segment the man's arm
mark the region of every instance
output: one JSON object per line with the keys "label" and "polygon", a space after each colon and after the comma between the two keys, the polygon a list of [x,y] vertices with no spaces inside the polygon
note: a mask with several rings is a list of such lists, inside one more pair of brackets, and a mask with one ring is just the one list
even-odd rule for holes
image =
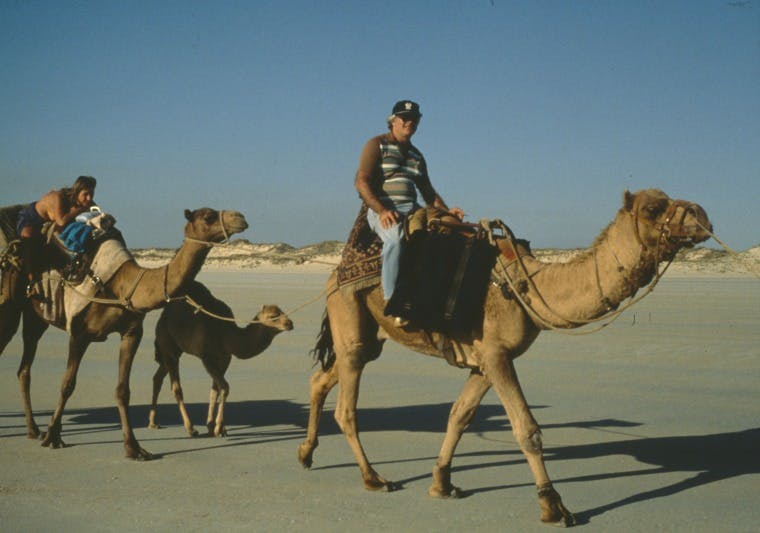
{"label": "man's arm", "polygon": [[372,188],[372,177],[379,164],[380,154],[379,143],[375,137],[365,144],[361,154],[358,168],[355,179],[355,186],[360,196],[369,208],[376,212],[379,216],[381,224],[385,229],[397,223],[398,223],[397,213],[393,210],[387,208],[382,204]]}
{"label": "man's arm", "polygon": [[43,204],[43,210],[48,220],[55,224],[57,229],[61,229],[65,226],[79,214],[87,208],[80,206],[73,206],[67,211],[64,210],[64,203],[61,191],[51,191],[42,198],[39,203]]}

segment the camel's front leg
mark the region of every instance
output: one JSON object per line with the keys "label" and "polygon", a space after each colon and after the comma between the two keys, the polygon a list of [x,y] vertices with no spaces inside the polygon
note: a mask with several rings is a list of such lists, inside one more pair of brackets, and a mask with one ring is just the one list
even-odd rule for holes
{"label": "camel's front leg", "polygon": [[383,490],[392,491],[396,489],[396,485],[381,477],[372,467],[364,451],[360,441],[356,417],[356,408],[358,399],[360,378],[365,363],[361,355],[361,344],[357,344],[350,349],[345,357],[341,358],[339,350],[336,349],[339,381],[339,396],[335,412],[335,419],[346,437],[360,468],[366,490]]}
{"label": "camel's front leg", "polygon": [[318,432],[319,424],[325,400],[330,391],[338,381],[338,375],[336,366],[334,365],[326,370],[317,370],[312,376],[310,380],[310,406],[307,436],[303,443],[299,446],[298,453],[298,459],[304,468],[311,468],[313,460],[313,453],[318,444]]}
{"label": "camel's front leg", "polygon": [[47,432],[42,435],[42,446],[56,448],[64,447],[65,445],[61,438],[62,422],[61,422],[64,409],[67,402],[75,389],[78,370],[83,356],[90,342],[89,338],[71,336],[69,340],[69,350],[66,371],[63,378],[61,388],[61,395],[57,406],[49,423]]}
{"label": "camel's front leg", "polygon": [[25,312],[22,330],[23,346],[23,352],[22,359],[17,374],[20,386],[25,412],[28,438],[36,439],[40,437],[40,431],[34,419],[31,401],[31,368],[34,361],[40,338],[48,328],[48,324],[38,318],[35,313],[30,310]]}
{"label": "camel's front leg", "polygon": [[152,459],[152,454],[141,448],[134,434],[129,417],[130,387],[130,376],[132,364],[143,333],[141,322],[122,334],[120,343],[119,366],[119,376],[116,391],[117,408],[120,416],[124,440],[125,454],[127,458],[142,460]]}
{"label": "camel's front leg", "polygon": [[558,493],[553,488],[544,464],[542,442],[540,429],[531,412],[523,393],[512,361],[506,353],[493,351],[484,354],[484,366],[485,374],[492,384],[507,412],[514,435],[529,464],[537,485],[539,502],[541,509],[541,521],[567,527],[576,524],[576,518],[564,506]]}
{"label": "camel's front leg", "polygon": [[472,371],[459,397],[452,407],[449,417],[445,438],[433,471],[433,482],[428,491],[429,495],[436,497],[458,497],[462,494],[460,489],[451,483],[451,463],[457,445],[464,431],[470,423],[483,397],[490,387],[488,380],[479,371]]}
{"label": "camel's front leg", "polygon": [[[229,395],[229,383],[225,380],[224,375],[231,361],[231,355],[225,359],[215,360],[208,356],[202,356],[201,358],[206,369],[212,379],[212,384],[206,424],[209,436],[226,436],[227,434],[224,422],[224,409],[226,400]],[[216,416],[213,415],[216,409]]]}

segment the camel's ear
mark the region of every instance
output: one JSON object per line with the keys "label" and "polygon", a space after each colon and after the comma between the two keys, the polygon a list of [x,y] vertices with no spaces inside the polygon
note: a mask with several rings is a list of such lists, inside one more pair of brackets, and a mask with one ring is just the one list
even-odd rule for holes
{"label": "camel's ear", "polygon": [[192,211],[188,209],[185,209],[184,213],[186,220],[190,221],[192,217]]}
{"label": "camel's ear", "polygon": [[623,195],[623,206],[626,211],[632,212],[634,204],[635,198],[636,196],[626,189]]}

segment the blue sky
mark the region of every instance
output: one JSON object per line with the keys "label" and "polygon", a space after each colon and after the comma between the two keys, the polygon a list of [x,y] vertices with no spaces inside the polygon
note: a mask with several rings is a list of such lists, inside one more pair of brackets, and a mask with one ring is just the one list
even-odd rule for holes
{"label": "blue sky", "polygon": [[99,178],[96,201],[114,215],[130,247],[180,246],[184,209],[206,206],[244,211],[252,227],[241,236],[253,242],[284,242],[298,246],[326,240],[345,240],[360,203],[352,183],[361,148],[367,139],[385,130],[385,119],[396,99],[412,98],[420,103],[424,116],[414,142],[426,156],[434,186],[449,204],[462,207],[471,219],[500,218],[535,247],[587,247],[616,213],[624,190],[658,187],[670,195],[703,204],[722,240],[740,251],[760,242],[760,1],[510,1],[498,0],[394,2],[271,1],[0,1],[0,173],[5,205],[32,201],[48,190],[70,184],[81,173]]}

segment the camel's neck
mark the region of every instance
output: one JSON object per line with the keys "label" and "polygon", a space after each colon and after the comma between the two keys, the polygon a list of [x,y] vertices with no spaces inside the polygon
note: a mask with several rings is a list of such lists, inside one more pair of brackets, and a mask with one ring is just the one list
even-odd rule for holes
{"label": "camel's neck", "polygon": [[173,296],[182,292],[187,284],[194,279],[200,271],[212,247],[204,243],[185,240],[183,244],[169,263],[166,268],[165,276],[166,280],[166,289],[169,296]]}
{"label": "camel's neck", "polygon": [[[169,263],[161,267],[149,269],[143,269],[133,262],[125,264],[114,279],[113,290],[118,297],[125,298],[132,292],[130,302],[135,309],[142,310],[156,309],[165,303],[167,296],[171,297],[181,294],[186,284],[193,280],[200,270],[210,250],[209,246],[202,243],[192,242],[186,240]],[[139,282],[134,285],[139,275]]]}
{"label": "camel's neck", "polygon": [[258,355],[264,351],[271,343],[273,339],[280,330],[263,324],[255,323],[243,328],[239,328],[235,327],[235,334],[224,340],[228,343],[229,351],[239,359],[249,359]]}
{"label": "camel's neck", "polygon": [[634,295],[638,288],[646,284],[654,273],[655,263],[646,253],[636,238],[631,217],[622,211],[597,239],[592,248],[567,263],[531,264],[532,279],[525,285],[530,288],[528,294],[530,306],[540,318],[535,320],[540,327],[548,327],[542,321],[556,327],[576,327],[601,316],[616,308],[626,299]]}

